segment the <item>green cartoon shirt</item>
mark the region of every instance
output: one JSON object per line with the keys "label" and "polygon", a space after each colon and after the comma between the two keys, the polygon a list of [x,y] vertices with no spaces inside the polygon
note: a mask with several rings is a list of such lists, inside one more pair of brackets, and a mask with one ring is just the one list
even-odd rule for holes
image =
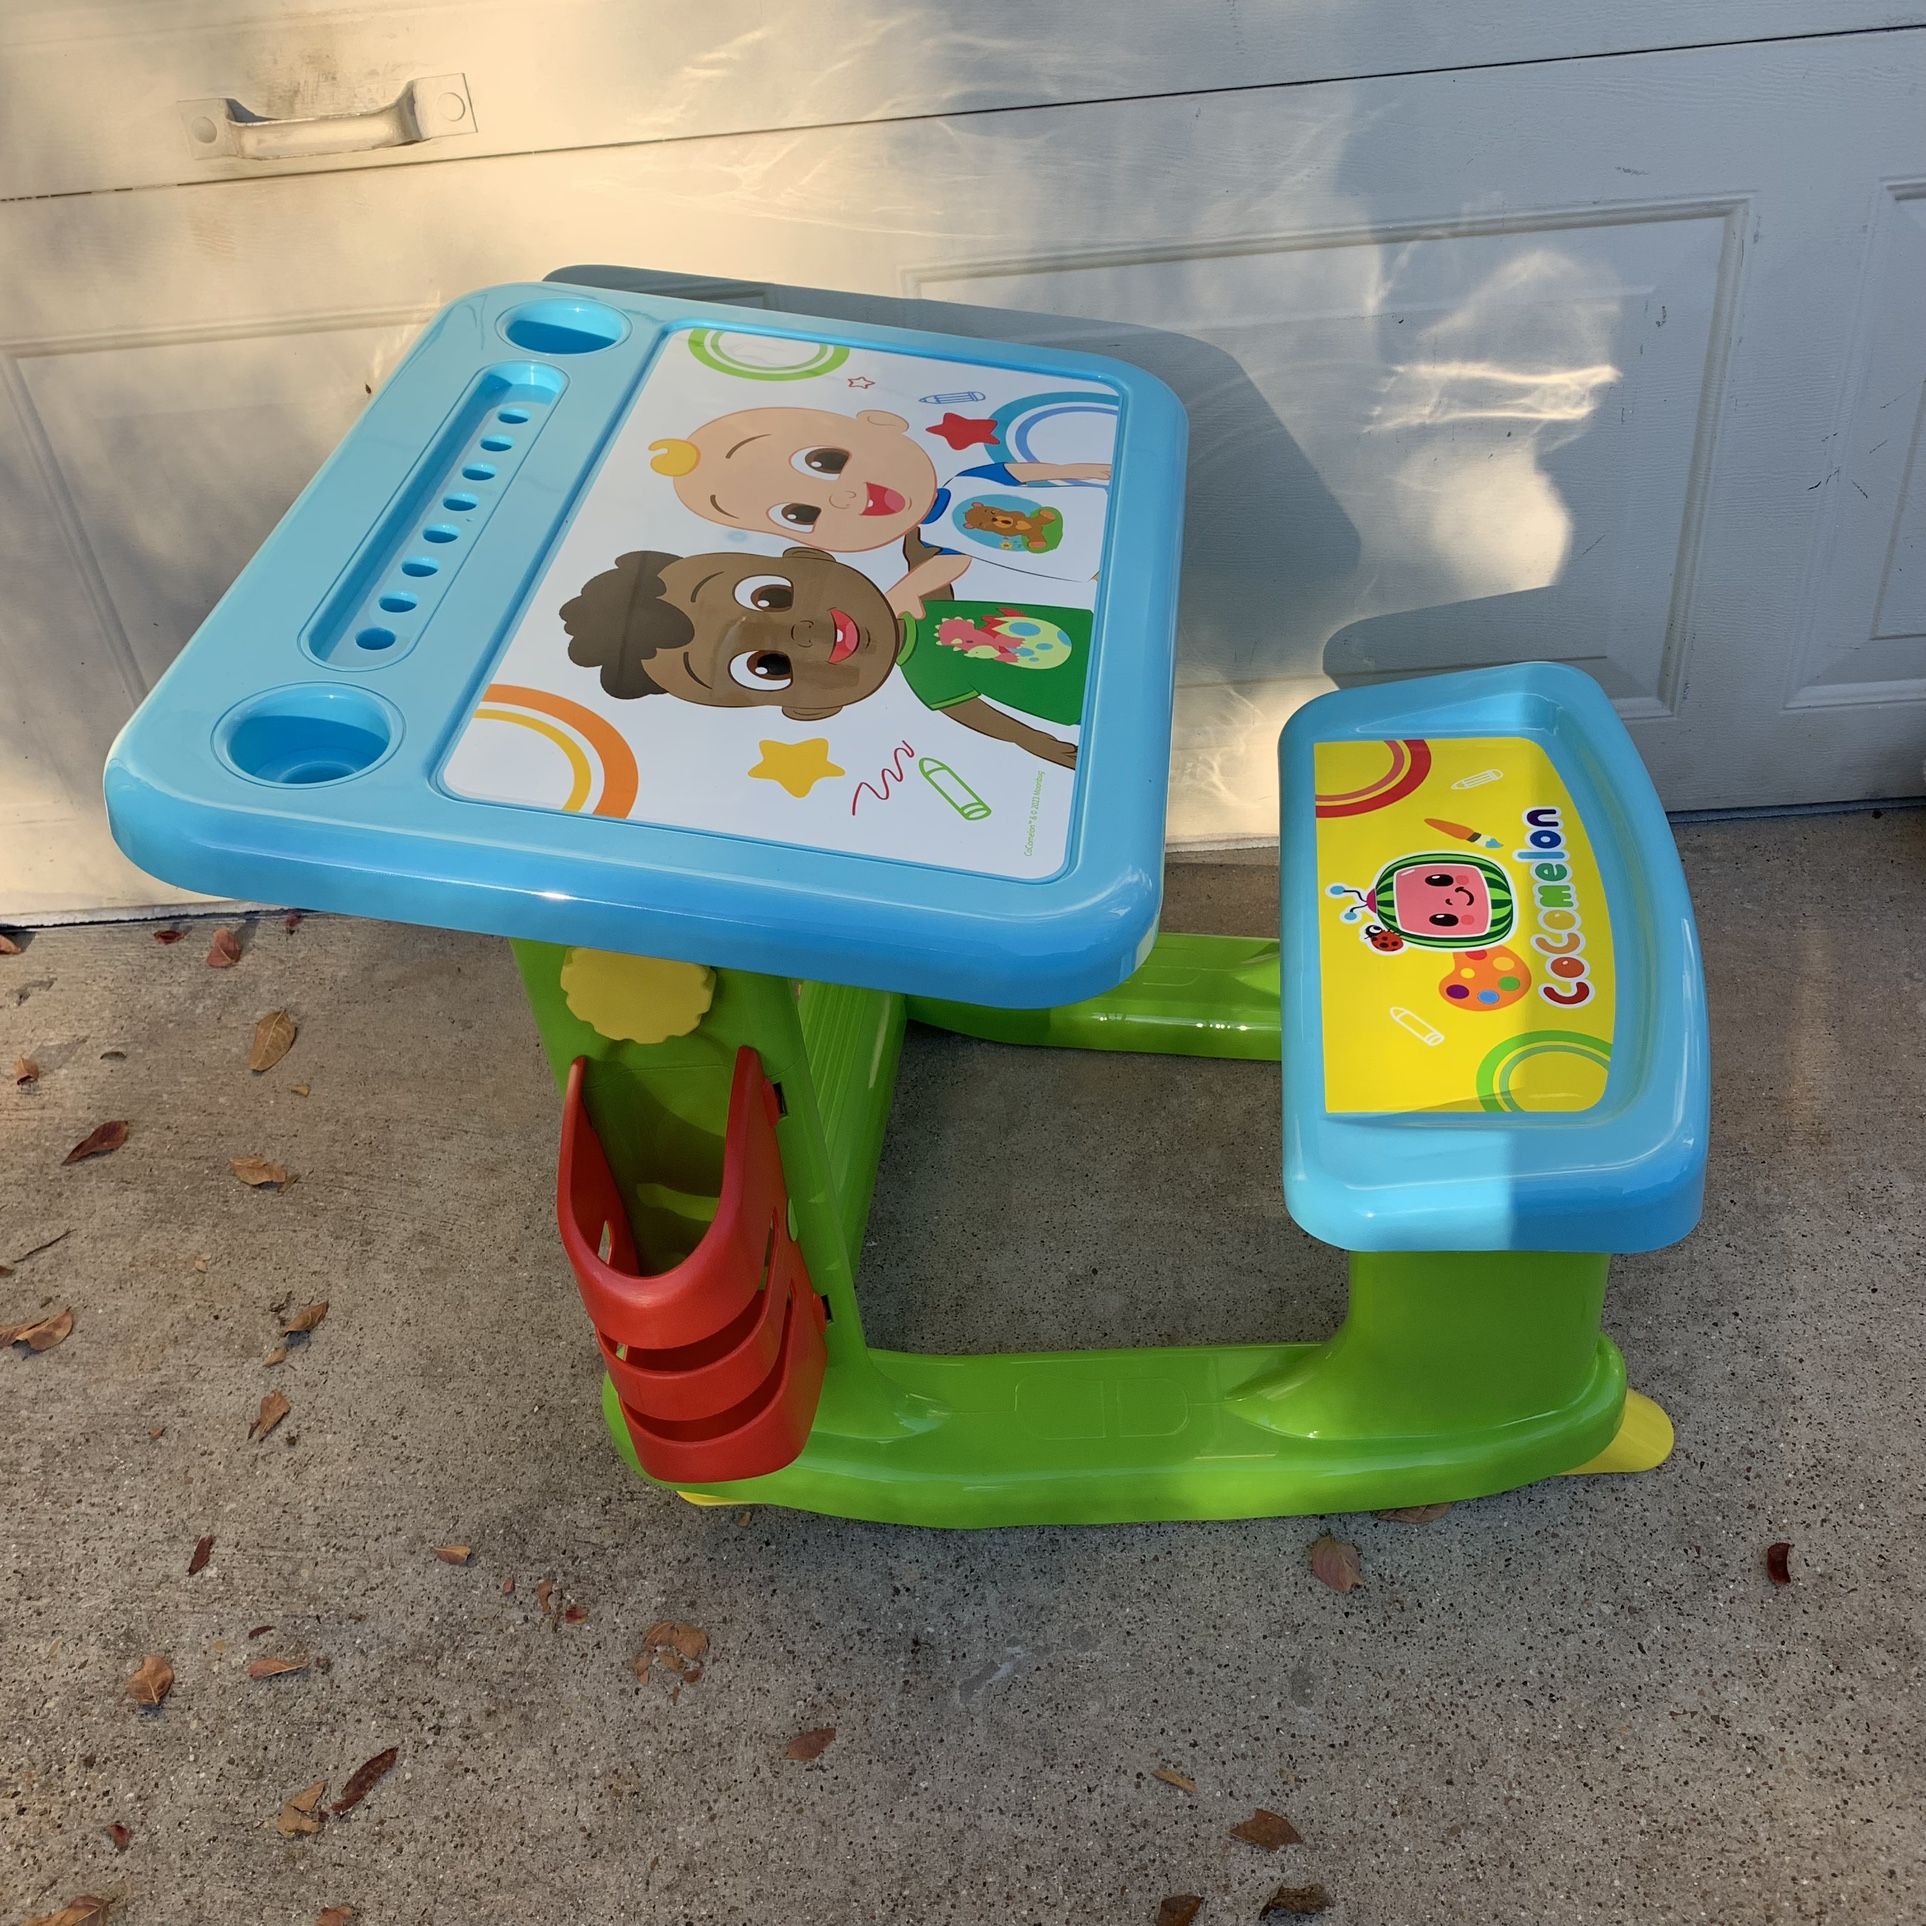
{"label": "green cartoon shirt", "polygon": [[904,641],[896,662],[914,693],[929,708],[942,711],[978,695],[1035,720],[1069,726],[1081,723],[1088,664],[1092,616],[1089,610],[931,599],[922,618],[903,618]]}

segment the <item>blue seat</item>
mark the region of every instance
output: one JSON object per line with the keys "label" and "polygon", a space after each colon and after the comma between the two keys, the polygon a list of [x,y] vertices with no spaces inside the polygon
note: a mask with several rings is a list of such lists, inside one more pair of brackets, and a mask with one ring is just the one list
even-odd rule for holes
{"label": "blue seat", "polygon": [[1289,1212],[1312,1235],[1350,1251],[1647,1251],[1683,1238],[1700,1214],[1708,1130],[1708,1043],[1703,979],[1690,901],[1669,826],[1629,735],[1596,683],[1570,667],[1530,664],[1340,691],[1315,700],[1293,717],[1281,740],[1284,1183]]}

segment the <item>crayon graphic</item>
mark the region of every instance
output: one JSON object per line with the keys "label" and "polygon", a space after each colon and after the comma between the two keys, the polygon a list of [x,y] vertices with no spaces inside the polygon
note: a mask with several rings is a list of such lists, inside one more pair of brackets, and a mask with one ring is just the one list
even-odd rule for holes
{"label": "crayon graphic", "polygon": [[1438,1046],[1445,1040],[1443,1034],[1410,1010],[1401,1006],[1391,1006],[1388,1012],[1394,1022],[1428,1046]]}
{"label": "crayon graphic", "polygon": [[918,761],[918,770],[940,796],[967,821],[981,821],[992,813],[991,806],[962,778],[946,763],[936,758],[925,756]]}
{"label": "crayon graphic", "polygon": [[1488,836],[1468,826],[1445,819],[1425,818],[1425,824],[1445,836],[1489,849],[1501,847],[1499,839]]}
{"label": "crayon graphic", "polygon": [[1457,780],[1451,785],[1453,789],[1462,790],[1473,788],[1502,778],[1502,772],[1495,769],[1489,769]]}
{"label": "crayon graphic", "polygon": [[924,405],[934,406],[961,403],[972,403],[984,401],[986,397],[982,391],[960,391],[954,392],[927,394],[919,398]]}

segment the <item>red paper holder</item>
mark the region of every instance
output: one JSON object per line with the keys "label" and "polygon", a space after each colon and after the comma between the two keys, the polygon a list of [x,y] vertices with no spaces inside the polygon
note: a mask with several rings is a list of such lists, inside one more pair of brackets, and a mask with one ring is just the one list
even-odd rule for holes
{"label": "red paper holder", "polygon": [[745,1045],[736,1056],[725,1135],[722,1185],[715,1217],[694,1250],[677,1265],[655,1274],[644,1274],[623,1199],[583,1099],[586,1058],[572,1064],[566,1092],[558,1187],[558,1214],[562,1239],[643,1469],[662,1482],[697,1485],[757,1476],[781,1468],[800,1454],[813,1420],[825,1366],[825,1312],[789,1226],[789,1201],[776,1134],[781,1105],[755,1051]]}

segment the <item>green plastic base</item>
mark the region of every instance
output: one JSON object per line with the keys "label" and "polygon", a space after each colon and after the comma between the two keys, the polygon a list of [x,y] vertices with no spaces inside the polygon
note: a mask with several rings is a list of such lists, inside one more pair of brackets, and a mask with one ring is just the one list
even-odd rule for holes
{"label": "green plastic base", "polygon": [[1033,1011],[983,1007],[918,997],[906,1000],[909,1016],[950,1032],[1006,1043],[1277,1062],[1280,1054],[1280,945],[1274,940],[1173,933],[1160,936],[1143,965],[1118,989],[1077,1004]]}
{"label": "green plastic base", "polygon": [[[1572,1407],[1546,1416],[1416,1438],[1362,1436],[1341,1440],[1266,1427],[1251,1411],[1251,1388],[1272,1376],[1313,1366],[1319,1346],[1231,1347],[959,1357],[872,1352],[876,1364],[929,1419],[927,1427],[882,1438],[836,1431],[830,1388],[802,1457],[765,1477],[689,1490],[716,1503],[773,1504],[881,1523],[966,1527],[1250,1518],[1382,1509],[1489,1495],[1574,1468],[1604,1451],[1617,1431],[1626,1386],[1617,1348],[1600,1338],[1590,1379]],[[612,1388],[605,1380],[604,1410],[613,1439],[634,1470],[641,1470]]]}
{"label": "green plastic base", "polygon": [[[1276,945],[1243,939],[1166,937],[1131,984],[1069,1009],[1013,1014],[719,971],[712,1006],[694,1033],[651,1045],[610,1041],[570,1011],[559,981],[564,952],[535,944],[516,948],[557,1077],[577,1054],[591,1058],[587,1098],[650,1262],[674,1261],[713,1208],[727,1065],[739,1043],[753,1044],[785,1101],[778,1137],[804,1259],[829,1309],[826,1378],[811,1435],[796,1461],[763,1477],[684,1489],[697,1502],[780,1505],[879,1522],[967,1527],[1273,1516],[1416,1505],[1486,1495],[1574,1469],[1638,1469],[1664,1455],[1652,1409],[1641,1402],[1637,1439],[1620,1437],[1627,1396],[1623,1360],[1598,1329],[1608,1261],[1603,1255],[1513,1252],[1352,1255],[1348,1317],[1327,1343],[943,1357],[870,1350],[863,1339],[853,1277],[880,1155],[905,1015],[997,1040],[1253,1059],[1277,1055]],[[605,1382],[604,1406],[619,1449],[640,1470],[614,1389]]]}
{"label": "green plastic base", "polygon": [[[756,1479],[691,1488],[719,1502],[772,1503],[883,1522],[970,1526],[1279,1516],[1424,1504],[1487,1495],[1577,1467],[1602,1453],[1616,1435],[1626,1391],[1623,1359],[1597,1327],[1604,1257],[1510,1253],[1353,1257],[1351,1313],[1328,1343],[947,1357],[877,1351],[866,1354],[881,1381],[831,1374],[808,1444],[793,1465]],[[612,1389],[606,1405],[618,1445],[636,1462]]]}

